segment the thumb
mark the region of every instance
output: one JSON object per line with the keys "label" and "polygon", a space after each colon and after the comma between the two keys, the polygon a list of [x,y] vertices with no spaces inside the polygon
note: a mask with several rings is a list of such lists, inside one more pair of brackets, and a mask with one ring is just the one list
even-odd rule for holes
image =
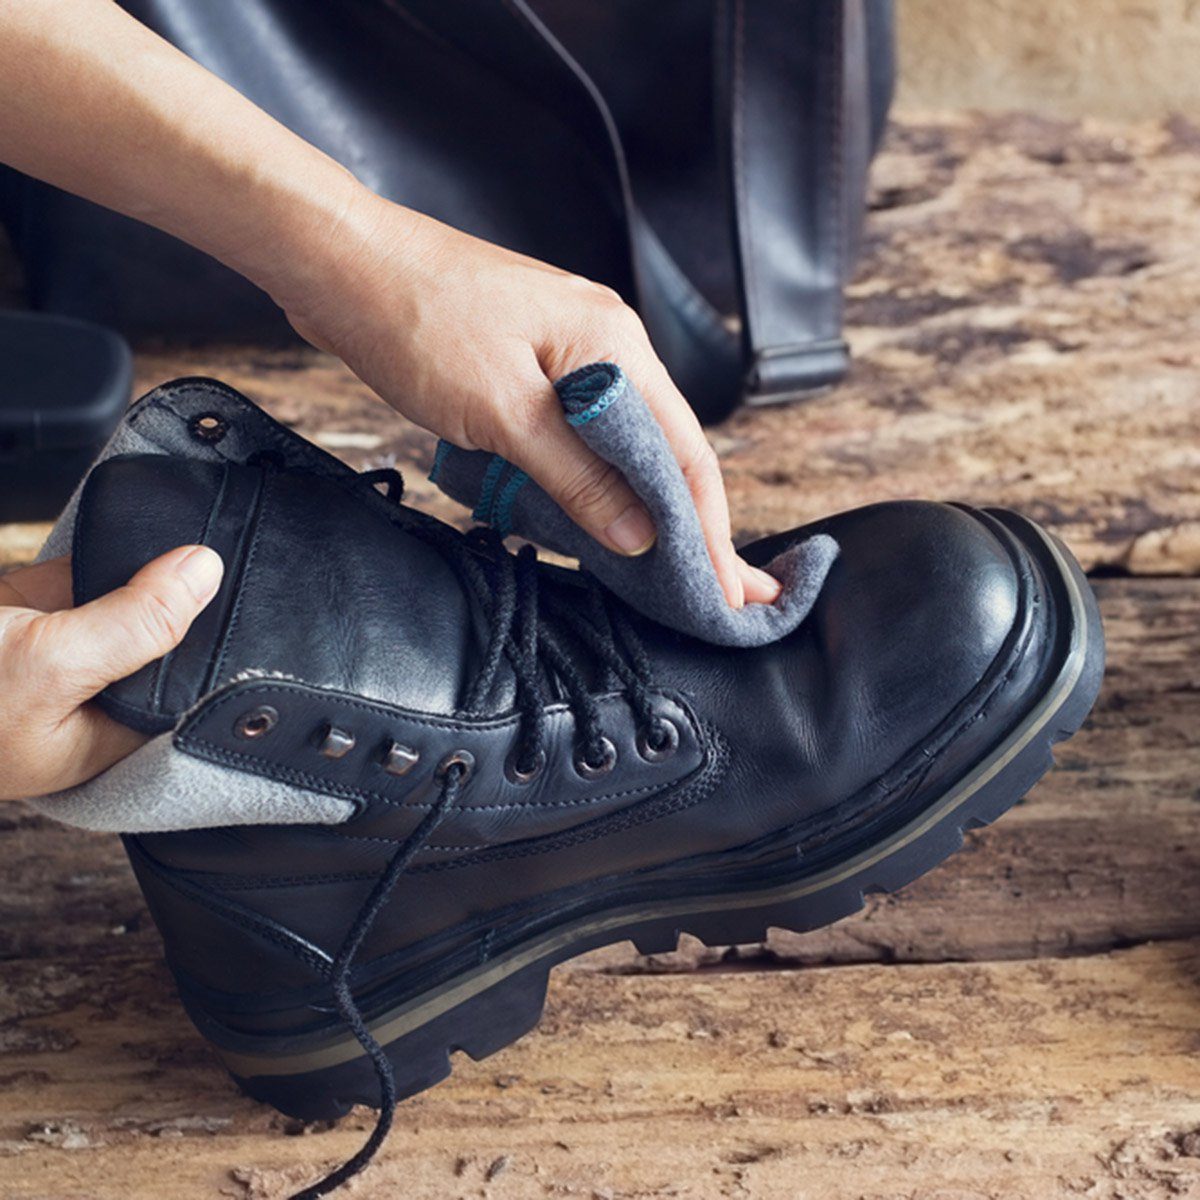
{"label": "thumb", "polygon": [[86,604],[39,618],[53,628],[43,631],[62,677],[79,702],[90,698],[110,684],[129,675],[175,648],[184,638],[193,621],[217,593],[225,568],[217,552],[202,546],[184,546],[161,556],[139,570],[128,584]]}

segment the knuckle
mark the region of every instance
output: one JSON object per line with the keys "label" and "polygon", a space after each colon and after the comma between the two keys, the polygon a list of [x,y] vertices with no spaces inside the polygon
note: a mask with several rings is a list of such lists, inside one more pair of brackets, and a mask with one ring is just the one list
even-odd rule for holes
{"label": "knuckle", "polygon": [[592,303],[602,306],[618,306],[624,303],[620,295],[614,289],[607,285],[582,275],[571,275],[567,277],[567,285]]}
{"label": "knuckle", "polygon": [[146,591],[140,596],[132,614],[136,634],[150,646],[165,651],[177,644],[186,631],[187,623],[181,614],[177,612],[165,597],[154,591]]}
{"label": "knuckle", "polygon": [[644,339],[646,335],[643,323],[639,314],[630,306],[621,302],[610,311],[608,319],[616,333],[623,339]]}
{"label": "knuckle", "polygon": [[621,478],[615,467],[596,457],[581,467],[560,486],[559,495],[562,503],[570,512],[593,515],[606,507],[621,484]]}
{"label": "knuckle", "polygon": [[698,435],[682,465],[683,472],[692,482],[701,483],[719,476],[720,469],[718,455],[706,438],[702,435]]}
{"label": "knuckle", "polygon": [[640,316],[613,292],[613,299],[604,301],[587,312],[572,345],[562,347],[567,357],[575,364],[619,357],[628,360],[632,352],[643,358],[650,344]]}
{"label": "knuckle", "polygon": [[627,308],[624,299],[616,290],[609,286],[601,283],[592,282],[593,294],[597,302],[603,306],[615,311],[619,311]]}
{"label": "knuckle", "polygon": [[547,405],[537,403],[536,392],[539,386],[545,390],[545,379],[540,379],[527,388],[514,390],[494,397],[483,408],[477,422],[473,419],[466,430],[473,444],[512,460],[523,455],[528,447],[535,444],[547,418]]}
{"label": "knuckle", "polygon": [[4,660],[4,676],[25,685],[21,690],[33,700],[48,702],[70,690],[74,681],[68,656],[63,653],[63,642],[57,622],[51,617],[35,617],[9,623],[0,642],[0,653]]}
{"label": "knuckle", "polygon": [[496,410],[490,401],[480,403],[464,413],[456,427],[443,431],[442,436],[452,443],[464,449],[480,449],[503,453],[505,441],[508,435],[507,422],[497,419]]}

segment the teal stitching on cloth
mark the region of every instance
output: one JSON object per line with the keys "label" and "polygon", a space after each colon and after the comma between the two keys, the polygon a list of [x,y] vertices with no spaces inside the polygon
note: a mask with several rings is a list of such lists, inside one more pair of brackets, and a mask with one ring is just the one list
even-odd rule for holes
{"label": "teal stitching on cloth", "polygon": [[427,477],[430,482],[437,483],[439,474],[452,448],[450,443],[442,438],[438,440],[433,463]]}
{"label": "teal stitching on cloth", "polygon": [[474,520],[484,523],[491,523],[490,516],[494,491],[502,473],[509,464],[499,455],[493,455],[484,477],[479,498],[472,515]]}
{"label": "teal stitching on cloth", "polygon": [[513,473],[503,487],[495,506],[495,516],[492,524],[502,536],[508,536],[512,529],[512,518],[515,501],[520,491],[529,480],[529,476],[522,470],[514,468]]}
{"label": "teal stitching on cloth", "polygon": [[575,427],[583,425],[597,417],[615,402],[624,393],[626,381],[624,374],[618,368],[615,372],[612,382],[593,403],[579,413],[567,414],[568,423]]}

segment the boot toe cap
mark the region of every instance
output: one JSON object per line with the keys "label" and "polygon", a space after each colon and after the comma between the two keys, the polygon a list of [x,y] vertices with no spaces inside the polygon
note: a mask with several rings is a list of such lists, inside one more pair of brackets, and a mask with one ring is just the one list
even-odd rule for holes
{"label": "boot toe cap", "polygon": [[[989,674],[1021,618],[1025,582],[1011,546],[996,535],[985,516],[963,508],[932,502],[904,501],[879,504],[844,513],[798,532],[831,534],[840,550],[810,616],[796,640],[794,685],[804,692],[824,766],[847,785],[861,783],[886,770],[937,730]],[[779,538],[755,548],[771,555],[783,547]]]}

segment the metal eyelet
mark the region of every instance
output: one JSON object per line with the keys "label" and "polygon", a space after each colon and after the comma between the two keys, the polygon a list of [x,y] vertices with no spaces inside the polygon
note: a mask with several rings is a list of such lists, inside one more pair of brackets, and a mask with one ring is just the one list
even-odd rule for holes
{"label": "metal eyelet", "polygon": [[228,421],[217,413],[204,413],[194,416],[188,423],[189,432],[197,440],[210,444],[215,444],[221,441],[229,431],[230,426]]}
{"label": "metal eyelet", "polygon": [[582,753],[575,755],[574,764],[576,772],[583,778],[587,780],[595,780],[608,774],[616,764],[617,758],[617,750],[612,741],[606,737],[601,737],[600,741],[601,753],[601,760],[597,763],[590,763]]}
{"label": "metal eyelet", "polygon": [[435,771],[435,777],[439,779],[444,778],[450,768],[457,765],[463,769],[460,779],[460,784],[465,783],[472,773],[475,766],[475,756],[466,749],[456,749],[447,754],[439,763]]}
{"label": "metal eyelet", "polygon": [[250,740],[254,740],[266,735],[275,727],[279,720],[279,713],[273,706],[263,705],[250,710],[239,717],[234,726],[234,733],[239,737]]}
{"label": "metal eyelet", "polygon": [[[648,762],[655,763],[661,762],[672,756],[678,748],[680,739],[678,726],[668,718],[658,717],[653,725],[638,730],[636,737],[636,746],[641,757]],[[660,737],[657,745],[651,739],[656,730]]]}
{"label": "metal eyelet", "polygon": [[521,769],[519,762],[519,750],[515,748],[505,761],[505,775],[509,782],[518,785],[526,785],[531,783],[542,773],[547,761],[547,756],[544,748],[539,750],[532,763],[527,769]]}

